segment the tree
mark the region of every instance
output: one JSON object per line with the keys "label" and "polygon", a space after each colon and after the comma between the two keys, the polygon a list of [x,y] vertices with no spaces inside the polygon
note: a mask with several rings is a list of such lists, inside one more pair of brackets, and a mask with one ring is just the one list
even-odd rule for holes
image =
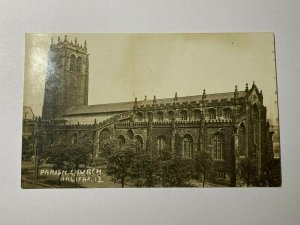
{"label": "tree", "polygon": [[156,173],[158,169],[158,161],[153,157],[151,155],[148,151],[140,151],[136,153],[136,157],[134,157],[134,161],[132,165],[132,171],[131,178],[132,178],[137,181],[136,182],[136,186],[140,186],[153,187],[154,185],[157,181]]}
{"label": "tree", "polygon": [[78,143],[74,144],[63,142],[62,143],[56,144],[48,147],[44,153],[44,157],[45,157],[47,162],[52,164],[53,165],[53,169],[60,170],[59,181],[59,186],[61,183],[62,171],[65,170],[69,171],[74,169],[75,173],[75,181],[74,183],[76,189],[77,185],[77,170],[81,167],[79,166],[84,165],[86,167],[92,151],[92,147],[91,143],[85,142]]}
{"label": "tree", "polygon": [[75,172],[75,177],[74,181],[75,189],[77,186],[77,172],[79,168],[80,170],[81,165],[84,165],[85,169],[86,168],[92,152],[93,148],[92,149],[92,144],[88,142],[80,142],[82,143],[70,144],[68,145],[66,149],[66,153],[68,156],[68,169],[74,170]]}
{"label": "tree", "polygon": [[[60,144],[53,145],[48,147],[42,156],[47,159],[45,160],[49,163],[53,165],[53,169],[62,171],[63,170],[68,170],[69,156],[66,150],[68,145],[65,143],[58,143]],[[59,184],[60,186],[61,184],[61,180],[62,174],[61,172],[58,180]]]}
{"label": "tree", "polygon": [[113,178],[111,178],[113,182],[119,183],[124,187],[129,178],[130,178],[131,174],[132,165],[134,161],[134,155],[135,157],[134,148],[131,147],[133,146],[126,146],[123,148],[115,148],[108,157],[107,174],[112,177]]}
{"label": "tree", "polygon": [[166,152],[165,152],[161,158],[159,163],[160,165],[160,170],[159,175],[161,179],[162,185],[166,187],[179,187],[188,186],[188,182],[191,178],[193,174],[193,164],[191,159],[182,158],[184,157],[180,153]]}
{"label": "tree", "polygon": [[239,171],[240,169],[241,179],[242,179],[246,182],[247,186],[247,187],[251,186],[249,185],[256,182],[254,181],[256,177],[257,171],[257,166],[253,158],[247,157],[243,159],[242,158],[238,165]]}
{"label": "tree", "polygon": [[27,139],[23,137],[22,140],[22,160],[27,160],[31,159],[31,158],[34,154],[34,141],[32,136],[28,137],[30,138],[27,138]]}
{"label": "tree", "polygon": [[264,186],[274,187],[278,187],[281,186],[281,170],[280,159],[272,159],[268,161],[263,165],[262,172],[261,181]]}
{"label": "tree", "polygon": [[202,176],[202,185],[204,188],[206,180],[213,169],[213,161],[210,153],[206,151],[200,151],[196,156],[194,160],[195,165],[195,169],[196,175],[199,179],[201,174]]}
{"label": "tree", "polygon": [[109,159],[108,158],[117,147],[118,146],[117,141],[118,140],[114,138],[112,139],[103,141],[103,143],[101,143],[100,150],[100,157],[104,159],[105,160]]}

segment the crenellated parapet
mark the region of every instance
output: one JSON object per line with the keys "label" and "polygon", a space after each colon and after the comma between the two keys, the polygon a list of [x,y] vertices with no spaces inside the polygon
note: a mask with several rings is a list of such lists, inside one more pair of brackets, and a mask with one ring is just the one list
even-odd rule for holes
{"label": "crenellated parapet", "polygon": [[246,112],[246,107],[248,96],[249,96],[248,91],[239,91],[236,85],[233,93],[231,92],[216,94],[207,94],[205,90],[203,90],[203,94],[196,96],[179,97],[176,92],[174,98],[158,99],[154,96],[153,100],[146,100],[139,101],[135,99],[133,110],[133,121],[151,121],[155,122],[166,121],[189,121],[205,119],[206,120],[216,120],[227,121],[234,118],[235,116],[243,114]]}
{"label": "crenellated parapet", "polygon": [[205,119],[205,123],[232,123],[233,121],[233,119]]}
{"label": "crenellated parapet", "polygon": [[119,123],[121,121],[125,122],[125,123],[129,121],[132,117],[133,114],[132,111],[127,111],[129,112],[120,113],[122,114],[115,115],[103,121],[98,123],[97,125],[97,129],[102,129],[109,125]]}
{"label": "crenellated parapet", "polygon": [[93,124],[78,124],[74,125],[66,125],[62,127],[63,129],[70,130],[75,130],[73,129],[80,130],[91,130],[96,129],[96,126]]}
{"label": "crenellated parapet", "polygon": [[132,128],[145,128],[149,127],[149,122],[145,121],[141,122],[139,121],[135,122],[127,121],[119,121],[114,124],[115,126],[115,128],[129,128],[127,129]]}
{"label": "crenellated parapet", "polygon": [[81,44],[77,42],[77,38],[75,37],[74,43],[73,40],[68,40],[67,34],[66,36],[65,34],[63,41],[58,35],[57,42],[55,42],[52,36],[51,41],[50,50],[54,50],[54,51],[62,49],[66,49],[67,48],[77,51],[81,53],[87,53],[87,44],[85,40],[84,45]]}

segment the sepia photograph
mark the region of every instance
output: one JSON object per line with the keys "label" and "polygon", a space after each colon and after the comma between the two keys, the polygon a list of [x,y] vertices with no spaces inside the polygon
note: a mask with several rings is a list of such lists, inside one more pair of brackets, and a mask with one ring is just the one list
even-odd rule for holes
{"label": "sepia photograph", "polygon": [[26,33],[25,40],[22,147],[21,178],[21,187],[25,189],[66,188],[171,188],[281,187],[281,160],[276,69],[275,37],[273,33]]}

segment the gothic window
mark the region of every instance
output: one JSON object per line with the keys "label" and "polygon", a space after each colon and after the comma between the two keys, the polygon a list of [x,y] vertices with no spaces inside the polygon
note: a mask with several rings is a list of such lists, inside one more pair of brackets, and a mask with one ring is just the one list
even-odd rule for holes
{"label": "gothic window", "polygon": [[231,117],[231,113],[232,115],[231,110],[230,108],[225,108],[223,112],[224,112],[224,115],[225,119],[230,119]]}
{"label": "gothic window", "polygon": [[72,140],[72,144],[77,144],[78,140],[78,133],[77,132],[73,134]]}
{"label": "gothic window", "polygon": [[81,73],[82,63],[82,59],[83,58],[79,57],[77,59],[77,65],[76,72]]}
{"label": "gothic window", "polygon": [[188,158],[191,159],[193,155],[193,140],[191,136],[190,135],[186,135],[183,140],[182,147],[183,145],[183,156],[184,158]]}
{"label": "gothic window", "polygon": [[201,119],[201,111],[199,110],[194,110],[194,119],[197,120]]}
{"label": "gothic window", "polygon": [[258,108],[256,104],[254,104],[252,108],[253,120],[253,128],[254,136],[253,134],[254,138],[254,144],[258,144],[259,136],[259,123],[258,125],[259,117],[259,112]]}
{"label": "gothic window", "polygon": [[220,134],[216,134],[213,138],[213,142],[214,158],[216,160],[223,160],[223,154],[222,143],[221,136]]}
{"label": "gothic window", "polygon": [[157,149],[160,154],[165,150],[166,150],[166,140],[165,136],[159,136],[157,139]]}
{"label": "gothic window", "polygon": [[216,110],[212,108],[211,107],[208,111],[209,119],[216,119]]}
{"label": "gothic window", "polygon": [[70,64],[70,71],[76,71],[76,59],[75,55],[71,55]]}
{"label": "gothic window", "polygon": [[134,138],[134,134],[132,130],[133,129],[129,129],[127,132],[127,134],[129,139],[133,139]]}
{"label": "gothic window", "polygon": [[168,114],[169,120],[174,120],[175,116],[174,118],[174,111],[169,111]]}
{"label": "gothic window", "polygon": [[239,128],[238,131],[238,152],[240,156],[244,156],[246,151],[246,129],[244,123],[242,123]]}
{"label": "gothic window", "polygon": [[141,136],[139,135],[138,135],[135,137],[136,141],[136,145],[138,150],[142,150],[143,148],[143,140]]}
{"label": "gothic window", "polygon": [[138,112],[137,115],[137,117],[138,121],[142,121],[143,119],[143,113],[142,112]]}
{"label": "gothic window", "polygon": [[121,134],[118,138],[118,148],[121,149],[124,147],[125,143],[125,137],[122,135]]}
{"label": "gothic window", "polygon": [[254,104],[252,108],[253,120],[254,121],[258,121],[259,117],[259,113],[258,108],[256,104]]}
{"label": "gothic window", "polygon": [[181,120],[187,120],[187,111],[186,110],[182,110],[181,113]]}
{"label": "gothic window", "polygon": [[152,112],[148,112],[147,114],[147,118],[149,122],[152,121],[153,121],[153,113]]}
{"label": "gothic window", "polygon": [[161,111],[157,113],[158,119],[159,121],[163,121],[164,117],[163,112],[162,113]]}
{"label": "gothic window", "polygon": [[100,132],[99,137],[100,141],[104,141],[110,138],[110,132],[106,129],[104,129]]}

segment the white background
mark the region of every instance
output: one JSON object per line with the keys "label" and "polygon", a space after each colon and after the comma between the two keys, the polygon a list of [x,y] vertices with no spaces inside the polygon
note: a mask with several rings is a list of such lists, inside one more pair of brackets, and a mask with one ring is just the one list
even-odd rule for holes
{"label": "white background", "polygon": [[[172,1],[168,0],[160,1],[151,0],[119,1],[58,1],[54,0],[48,1],[1,1],[0,8],[0,115],[0,224],[6,225],[15,224],[33,225],[38,224],[48,225],[63,224],[165,224],[281,224],[300,224],[300,201],[299,162],[300,158],[299,141],[299,83],[300,60],[299,56],[300,14],[300,3],[296,0],[237,1],[232,0],[222,1],[209,0],[203,1]],[[243,189],[233,188],[191,189],[89,189],[22,190],[20,184],[22,105],[24,54],[24,32],[196,32],[250,32],[267,31],[275,33],[276,43],[281,139],[283,188],[259,188]]]}

